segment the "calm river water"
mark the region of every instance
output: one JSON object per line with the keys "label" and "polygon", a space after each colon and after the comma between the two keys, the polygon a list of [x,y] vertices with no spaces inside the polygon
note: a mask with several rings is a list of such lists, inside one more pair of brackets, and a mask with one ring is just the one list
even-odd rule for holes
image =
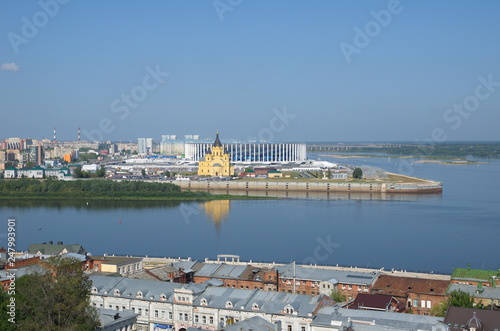
{"label": "calm river water", "polygon": [[411,171],[414,176],[441,181],[444,188],[442,195],[411,195],[387,196],[386,201],[377,196],[331,196],[327,199],[312,196],[293,199],[196,202],[89,202],[18,202],[0,201],[0,246],[6,246],[7,217],[15,217],[17,221],[16,236],[17,249],[24,250],[32,243],[59,241],[69,244],[80,243],[92,254],[124,254],[179,257],[190,257],[194,259],[215,258],[217,254],[237,254],[244,260],[311,263],[424,271],[450,273],[454,267],[465,267],[469,262],[473,268],[500,269],[500,160],[494,159],[478,165],[443,165],[432,163],[415,163],[408,159],[378,157],[337,159],[336,162],[379,167],[394,172]]}

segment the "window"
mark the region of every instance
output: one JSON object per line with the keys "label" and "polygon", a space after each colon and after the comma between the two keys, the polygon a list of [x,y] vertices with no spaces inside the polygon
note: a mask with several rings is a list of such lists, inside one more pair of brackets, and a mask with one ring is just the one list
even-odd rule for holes
{"label": "window", "polygon": [[202,317],[202,323],[205,324],[206,324],[207,320],[206,316],[204,314]]}
{"label": "window", "polygon": [[170,310],[168,313],[168,319],[171,320],[172,320],[173,316],[173,314]]}
{"label": "window", "polygon": [[301,331],[306,331],[306,327],[305,326],[301,326]]}
{"label": "window", "polygon": [[194,321],[195,323],[199,323],[199,315],[195,314],[197,315],[194,315]]}
{"label": "window", "polygon": [[202,306],[206,306],[207,304],[207,300],[204,298],[201,299],[201,304]]}
{"label": "window", "polygon": [[209,324],[214,324],[214,320],[213,316],[210,316],[209,319]]}
{"label": "window", "polygon": [[288,331],[292,331],[293,330],[292,325],[288,325],[287,328]]}
{"label": "window", "polygon": [[161,313],[161,319],[165,319],[166,313],[166,311],[162,310]]}
{"label": "window", "polygon": [[425,308],[426,304],[425,306],[425,300],[421,300],[421,308]]}
{"label": "window", "polygon": [[414,307],[418,307],[418,300],[416,299],[413,300],[413,305]]}
{"label": "window", "polygon": [[428,300],[427,303],[427,308],[430,309],[431,307],[431,301]]}
{"label": "window", "polygon": [[157,318],[159,317],[159,312],[160,311],[156,310],[154,312],[154,317]]}
{"label": "window", "polygon": [[183,314],[181,313],[179,313],[179,320],[182,321],[183,319]]}
{"label": "window", "polygon": [[231,301],[227,301],[225,307],[228,308],[233,308],[233,305]]}
{"label": "window", "polygon": [[142,308],[138,308],[138,314],[141,315],[142,315]]}
{"label": "window", "polygon": [[188,321],[188,315],[186,312],[184,315],[184,321]]}

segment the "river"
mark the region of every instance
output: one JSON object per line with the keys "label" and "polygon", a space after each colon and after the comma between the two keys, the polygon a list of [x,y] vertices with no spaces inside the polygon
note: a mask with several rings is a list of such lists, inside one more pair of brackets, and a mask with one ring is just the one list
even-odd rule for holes
{"label": "river", "polygon": [[63,241],[67,244],[80,243],[92,254],[118,254],[181,257],[190,257],[194,259],[215,258],[217,254],[237,254],[244,260],[310,263],[392,269],[441,273],[451,273],[454,267],[464,267],[500,269],[500,159],[481,160],[487,163],[464,165],[444,165],[433,163],[416,163],[414,159],[375,157],[336,159],[321,156],[321,159],[357,165],[367,165],[443,182],[443,193],[430,195],[390,195],[384,200],[377,196],[333,195],[328,197],[314,196],[275,200],[247,200],[196,202],[116,202],[6,201],[0,201],[0,246],[6,246],[7,218],[16,217],[16,248],[23,251],[32,243]]}

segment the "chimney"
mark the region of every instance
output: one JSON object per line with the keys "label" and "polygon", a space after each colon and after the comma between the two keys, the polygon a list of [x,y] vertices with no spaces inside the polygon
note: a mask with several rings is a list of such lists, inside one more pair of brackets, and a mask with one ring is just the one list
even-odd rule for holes
{"label": "chimney", "polygon": [[53,241],[49,241],[48,244],[51,245],[53,244]]}
{"label": "chimney", "polygon": [[114,320],[116,320],[120,318],[119,312],[118,314],[117,312],[114,316]]}
{"label": "chimney", "polygon": [[58,245],[63,245],[63,241],[58,241],[58,243],[57,241]]}

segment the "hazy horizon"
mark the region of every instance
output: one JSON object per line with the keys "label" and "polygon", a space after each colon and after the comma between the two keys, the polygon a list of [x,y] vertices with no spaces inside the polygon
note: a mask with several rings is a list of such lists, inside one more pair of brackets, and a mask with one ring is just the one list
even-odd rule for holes
{"label": "hazy horizon", "polygon": [[495,1],[462,1],[439,3],[428,1],[274,1],[217,0],[206,2],[169,1],[163,2],[42,0],[34,2],[8,0],[0,3],[0,106],[2,110],[0,137],[51,138],[55,126],[59,141],[75,141],[80,126],[83,140],[137,141],[138,137],[151,137],[158,141],[164,134],[198,134],[203,138],[210,138],[219,130],[222,139],[261,140],[292,142],[407,142],[500,141],[500,44],[495,42],[500,26],[500,3]]}

